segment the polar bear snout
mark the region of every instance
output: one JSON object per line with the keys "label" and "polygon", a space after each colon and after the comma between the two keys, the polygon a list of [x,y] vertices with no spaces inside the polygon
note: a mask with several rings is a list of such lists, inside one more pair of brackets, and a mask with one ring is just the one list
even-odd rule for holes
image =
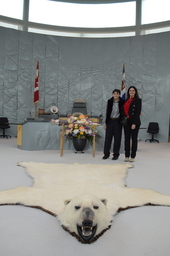
{"label": "polar bear snout", "polygon": [[[81,215],[82,215],[81,218],[83,220],[80,226],[81,226],[81,228],[85,236],[87,236],[88,233],[88,235],[90,234],[91,236],[91,231],[93,226],[94,212],[89,208],[85,208],[84,210],[83,208]],[[88,231],[90,232],[87,232]]]}
{"label": "polar bear snout", "polygon": [[79,224],[77,224],[77,230],[79,235],[82,239],[82,240],[86,242],[90,240],[95,236],[97,228],[97,225],[95,224],[94,223],[95,214],[94,214],[93,210],[88,207],[84,207],[86,208],[83,208],[80,214]]}

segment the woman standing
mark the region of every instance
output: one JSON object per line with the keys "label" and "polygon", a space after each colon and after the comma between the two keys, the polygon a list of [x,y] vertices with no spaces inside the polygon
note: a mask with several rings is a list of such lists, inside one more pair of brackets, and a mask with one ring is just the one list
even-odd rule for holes
{"label": "woman standing", "polygon": [[[125,160],[123,161],[127,162],[129,161],[133,163],[136,156],[136,155],[138,140],[138,134],[141,122],[140,120],[141,108],[141,104],[142,106],[141,100],[139,97],[136,87],[132,86],[131,85],[128,89],[127,94],[127,98],[125,103],[123,107],[124,113],[127,117],[127,124],[128,125],[124,126],[125,142]],[[132,144],[131,142],[130,140],[132,140]],[[131,157],[130,159],[128,158]]]}

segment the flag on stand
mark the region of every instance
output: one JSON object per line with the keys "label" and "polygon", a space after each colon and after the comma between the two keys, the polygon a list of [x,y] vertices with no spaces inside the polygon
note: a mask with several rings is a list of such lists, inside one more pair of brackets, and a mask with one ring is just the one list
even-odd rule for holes
{"label": "flag on stand", "polygon": [[126,97],[126,92],[125,79],[125,62],[123,65],[122,81],[121,91],[121,95],[122,99],[124,99],[125,101]]}
{"label": "flag on stand", "polygon": [[35,79],[34,94],[34,103],[37,103],[39,100],[39,63],[37,60],[36,65],[36,75]]}

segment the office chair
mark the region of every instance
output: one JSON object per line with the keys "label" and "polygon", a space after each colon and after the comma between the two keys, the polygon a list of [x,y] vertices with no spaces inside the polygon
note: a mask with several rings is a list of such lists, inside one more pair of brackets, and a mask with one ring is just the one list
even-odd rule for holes
{"label": "office chair", "polygon": [[6,135],[5,133],[5,129],[6,129],[10,128],[9,124],[8,119],[7,117],[0,117],[0,129],[4,130],[3,131],[3,133],[4,134],[0,135],[0,137],[6,138],[10,137],[11,139],[11,136],[10,135]]}
{"label": "office chair", "polygon": [[148,128],[147,132],[151,134],[152,136],[152,138],[150,139],[146,139],[145,142],[147,141],[154,142],[154,141],[159,143],[160,142],[156,139],[154,139],[154,134],[157,134],[159,131],[159,124],[156,122],[150,122],[148,126]]}
{"label": "office chair", "polygon": [[87,115],[86,101],[83,99],[75,99],[73,103],[72,114],[77,112],[81,113],[85,115]]}

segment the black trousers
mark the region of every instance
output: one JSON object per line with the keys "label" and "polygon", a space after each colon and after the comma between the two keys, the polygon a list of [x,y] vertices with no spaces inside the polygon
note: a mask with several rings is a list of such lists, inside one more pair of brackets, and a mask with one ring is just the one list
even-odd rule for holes
{"label": "black trousers", "polygon": [[[141,125],[136,125],[136,128],[132,130],[131,128],[132,124],[129,118],[128,121],[127,126],[124,127],[125,144],[125,157],[130,157],[131,155],[131,158],[135,158],[136,156],[137,149],[138,143],[138,134],[140,126]],[[131,143],[132,140],[132,145]]]}
{"label": "black trousers", "polygon": [[121,142],[122,129],[122,125],[120,124],[118,120],[110,120],[106,127],[105,139],[104,148],[104,155],[109,156],[110,154],[110,150],[112,142],[113,137],[114,137],[113,150],[113,155],[118,157],[119,155],[120,148]]}

